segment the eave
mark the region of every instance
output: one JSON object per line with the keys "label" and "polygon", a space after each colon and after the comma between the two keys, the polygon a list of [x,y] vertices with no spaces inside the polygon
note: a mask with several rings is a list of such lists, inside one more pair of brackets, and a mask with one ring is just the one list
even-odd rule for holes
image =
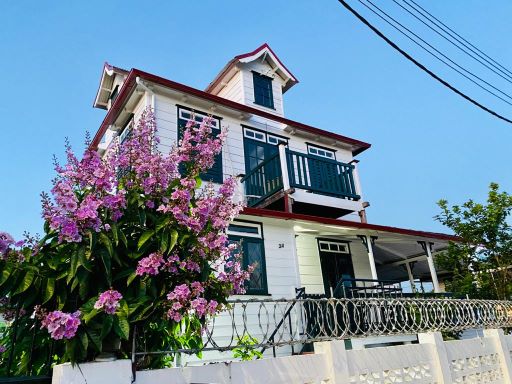
{"label": "eave", "polygon": [[304,132],[310,135],[331,139],[335,142],[343,143],[350,147],[354,156],[362,152],[371,147],[371,144],[311,126],[266,112],[258,109],[223,98],[189,86],[170,80],[136,69],[132,69],[128,74],[118,95],[113,104],[109,110],[91,143],[90,148],[96,149],[102,137],[110,125],[114,123],[122,110],[125,104],[137,86],[136,81],[137,77],[147,82],[149,82],[187,94],[243,113],[262,117],[285,125],[288,132]]}

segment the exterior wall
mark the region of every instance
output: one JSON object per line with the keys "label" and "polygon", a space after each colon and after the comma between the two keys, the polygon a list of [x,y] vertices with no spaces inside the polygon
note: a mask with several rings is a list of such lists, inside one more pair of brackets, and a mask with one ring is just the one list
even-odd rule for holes
{"label": "exterior wall", "polygon": [[218,93],[218,96],[243,104],[245,100],[244,88],[242,72],[238,70],[236,73]]}
{"label": "exterior wall", "polygon": [[[242,125],[287,137],[289,138],[289,149],[307,154],[308,140],[299,136],[291,136],[283,131],[283,127],[279,124],[270,120],[259,117],[254,117],[250,119],[241,119],[238,114],[222,114],[218,112],[212,112],[222,118],[221,123],[222,127],[228,131],[226,143],[223,149],[223,173],[225,177],[245,174],[245,166],[243,129]],[[175,98],[166,95],[156,94],[154,107],[160,141],[159,148],[163,153],[167,153],[176,142],[177,138],[177,105],[209,113],[206,108]],[[362,202],[342,199],[316,194],[306,193],[305,190],[296,189],[292,197],[298,201],[303,202],[342,208],[354,211],[362,210]],[[335,151],[336,159],[343,162],[350,162],[353,158],[350,151],[321,143],[320,145]],[[142,108],[146,105],[141,103]]]}

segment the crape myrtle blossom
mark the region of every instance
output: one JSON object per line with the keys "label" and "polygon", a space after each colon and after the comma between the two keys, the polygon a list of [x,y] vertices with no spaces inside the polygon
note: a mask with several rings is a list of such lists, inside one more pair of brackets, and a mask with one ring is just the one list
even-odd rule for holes
{"label": "crape myrtle blossom", "polygon": [[56,340],[66,339],[70,339],[74,337],[77,331],[78,327],[81,323],[80,318],[80,310],[73,313],[66,313],[58,310],[49,313],[45,316],[41,323],[42,324],[41,328],[46,328],[50,334],[51,337]]}
{"label": "crape myrtle blossom", "polygon": [[94,308],[99,310],[103,308],[104,312],[111,315],[115,313],[120,306],[119,301],[124,297],[118,291],[111,289],[104,292],[99,295],[98,300],[94,303]]}
{"label": "crape myrtle blossom", "polygon": [[[90,300],[95,303],[93,307],[108,315],[125,316],[124,312],[118,310],[124,301],[131,304],[141,299],[140,308],[152,307],[144,321],[172,323],[188,318],[196,318],[204,327],[209,318],[225,308],[229,295],[244,293],[251,268],[245,271],[235,245],[229,243],[226,233],[229,223],[242,211],[242,204],[234,202],[233,198],[237,185],[236,178],[226,178],[223,184],[202,183],[199,176],[214,164],[216,156],[221,152],[225,131],[217,137],[212,136],[211,120],[206,117],[200,125],[192,121],[186,125],[181,141],[167,153],[160,153],[155,118],[150,110],[145,110],[122,143],[116,138],[103,156],[88,148],[80,160],[66,143],[66,165],[55,164],[56,176],[50,193],[42,195],[43,215],[50,235],[54,235],[55,247],[66,250],[64,257],[67,261],[73,248],[84,252],[87,261],[76,268],[87,279],[90,267],[93,275],[99,270],[103,275],[88,279],[88,296],[68,302],[57,310],[55,299],[33,303],[46,306],[40,322],[56,340],[72,338],[77,332],[87,331],[101,316],[93,318],[85,311],[92,311],[90,306],[84,305]],[[0,251],[2,255],[13,246],[11,237],[0,235]],[[133,311],[126,315],[130,326],[135,322],[133,313],[140,314]],[[112,280],[95,285],[91,283],[110,276]],[[136,294],[138,287],[148,288],[143,295]],[[103,263],[102,257],[111,257],[110,263]],[[83,313],[83,319],[90,319],[81,323],[79,307]],[[57,289],[73,290],[69,285],[62,289],[63,282]],[[40,255],[47,253],[44,243]]]}
{"label": "crape myrtle blossom", "polygon": [[9,234],[5,232],[0,232],[0,260],[4,260],[9,259],[19,262],[23,262],[25,258],[21,250],[16,248],[22,247],[25,245],[25,241],[21,240],[22,241],[17,241]]}

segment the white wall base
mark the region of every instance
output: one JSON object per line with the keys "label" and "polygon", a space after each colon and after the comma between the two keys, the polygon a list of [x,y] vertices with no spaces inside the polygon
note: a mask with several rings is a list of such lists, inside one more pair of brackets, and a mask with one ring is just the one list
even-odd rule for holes
{"label": "white wall base", "polygon": [[81,363],[74,366],[68,363],[57,365],[53,368],[52,384],[131,384],[132,378],[131,361],[126,359],[109,362],[99,362]]}

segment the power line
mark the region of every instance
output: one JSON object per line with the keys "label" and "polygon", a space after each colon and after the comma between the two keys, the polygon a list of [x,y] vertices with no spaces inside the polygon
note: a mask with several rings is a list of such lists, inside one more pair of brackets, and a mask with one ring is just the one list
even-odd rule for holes
{"label": "power line", "polygon": [[512,124],[512,120],[509,119],[485,106],[462,92],[440,77],[426,67],[411,56],[388,38],[379,30],[370,23],[361,15],[356,11],[344,0],[338,0],[344,7],[382,39],[389,45],[414,64],[442,84],[451,90],[476,106],[498,118]]}
{"label": "power line", "polygon": [[358,0],[359,2],[376,15],[394,28],[413,42],[421,48],[452,69],[482,89],[506,103],[512,106],[512,103],[499,96],[463,73],[442,59],[399,28],[393,24],[381,15],[382,13],[389,19],[404,29],[452,63],[463,71],[491,87],[508,98],[512,100],[511,96],[499,89],[460,65],[451,59],[426,41],[408,28],[406,27],[380,8],[370,0],[365,0],[380,12],[380,14],[373,9],[361,0]]}
{"label": "power line", "polygon": [[[410,5],[407,0],[403,0],[406,4],[413,8],[418,12],[424,17],[440,28],[466,47],[499,70],[502,69],[509,74],[512,74],[512,72],[504,66],[489,56],[477,47],[463,37],[455,31],[433,15],[420,5],[414,1],[410,0],[410,1],[417,6]],[[475,50],[485,57],[480,56]],[[420,8],[422,10],[418,10],[416,7]],[[428,16],[424,15],[425,12]],[[466,42],[470,47],[465,44]],[[432,21],[433,18],[436,21]],[[442,28],[445,27],[446,29]],[[487,58],[488,60],[484,59]]]}
{"label": "power line", "polygon": [[[475,54],[477,57],[453,41],[424,21],[408,9],[401,5],[397,0],[393,0],[396,4],[437,34],[454,46],[487,68],[492,72],[510,83],[512,78],[507,72],[511,72],[504,68],[506,70],[504,71],[488,60],[462,41],[460,40],[449,31],[442,26],[441,26],[413,6],[408,3],[407,0],[403,0],[408,6],[412,8],[437,27]],[[490,63],[490,66],[484,62]],[[468,44],[473,45],[469,41]],[[479,56],[482,60],[478,59]],[[491,57],[490,60],[494,61]]]}

